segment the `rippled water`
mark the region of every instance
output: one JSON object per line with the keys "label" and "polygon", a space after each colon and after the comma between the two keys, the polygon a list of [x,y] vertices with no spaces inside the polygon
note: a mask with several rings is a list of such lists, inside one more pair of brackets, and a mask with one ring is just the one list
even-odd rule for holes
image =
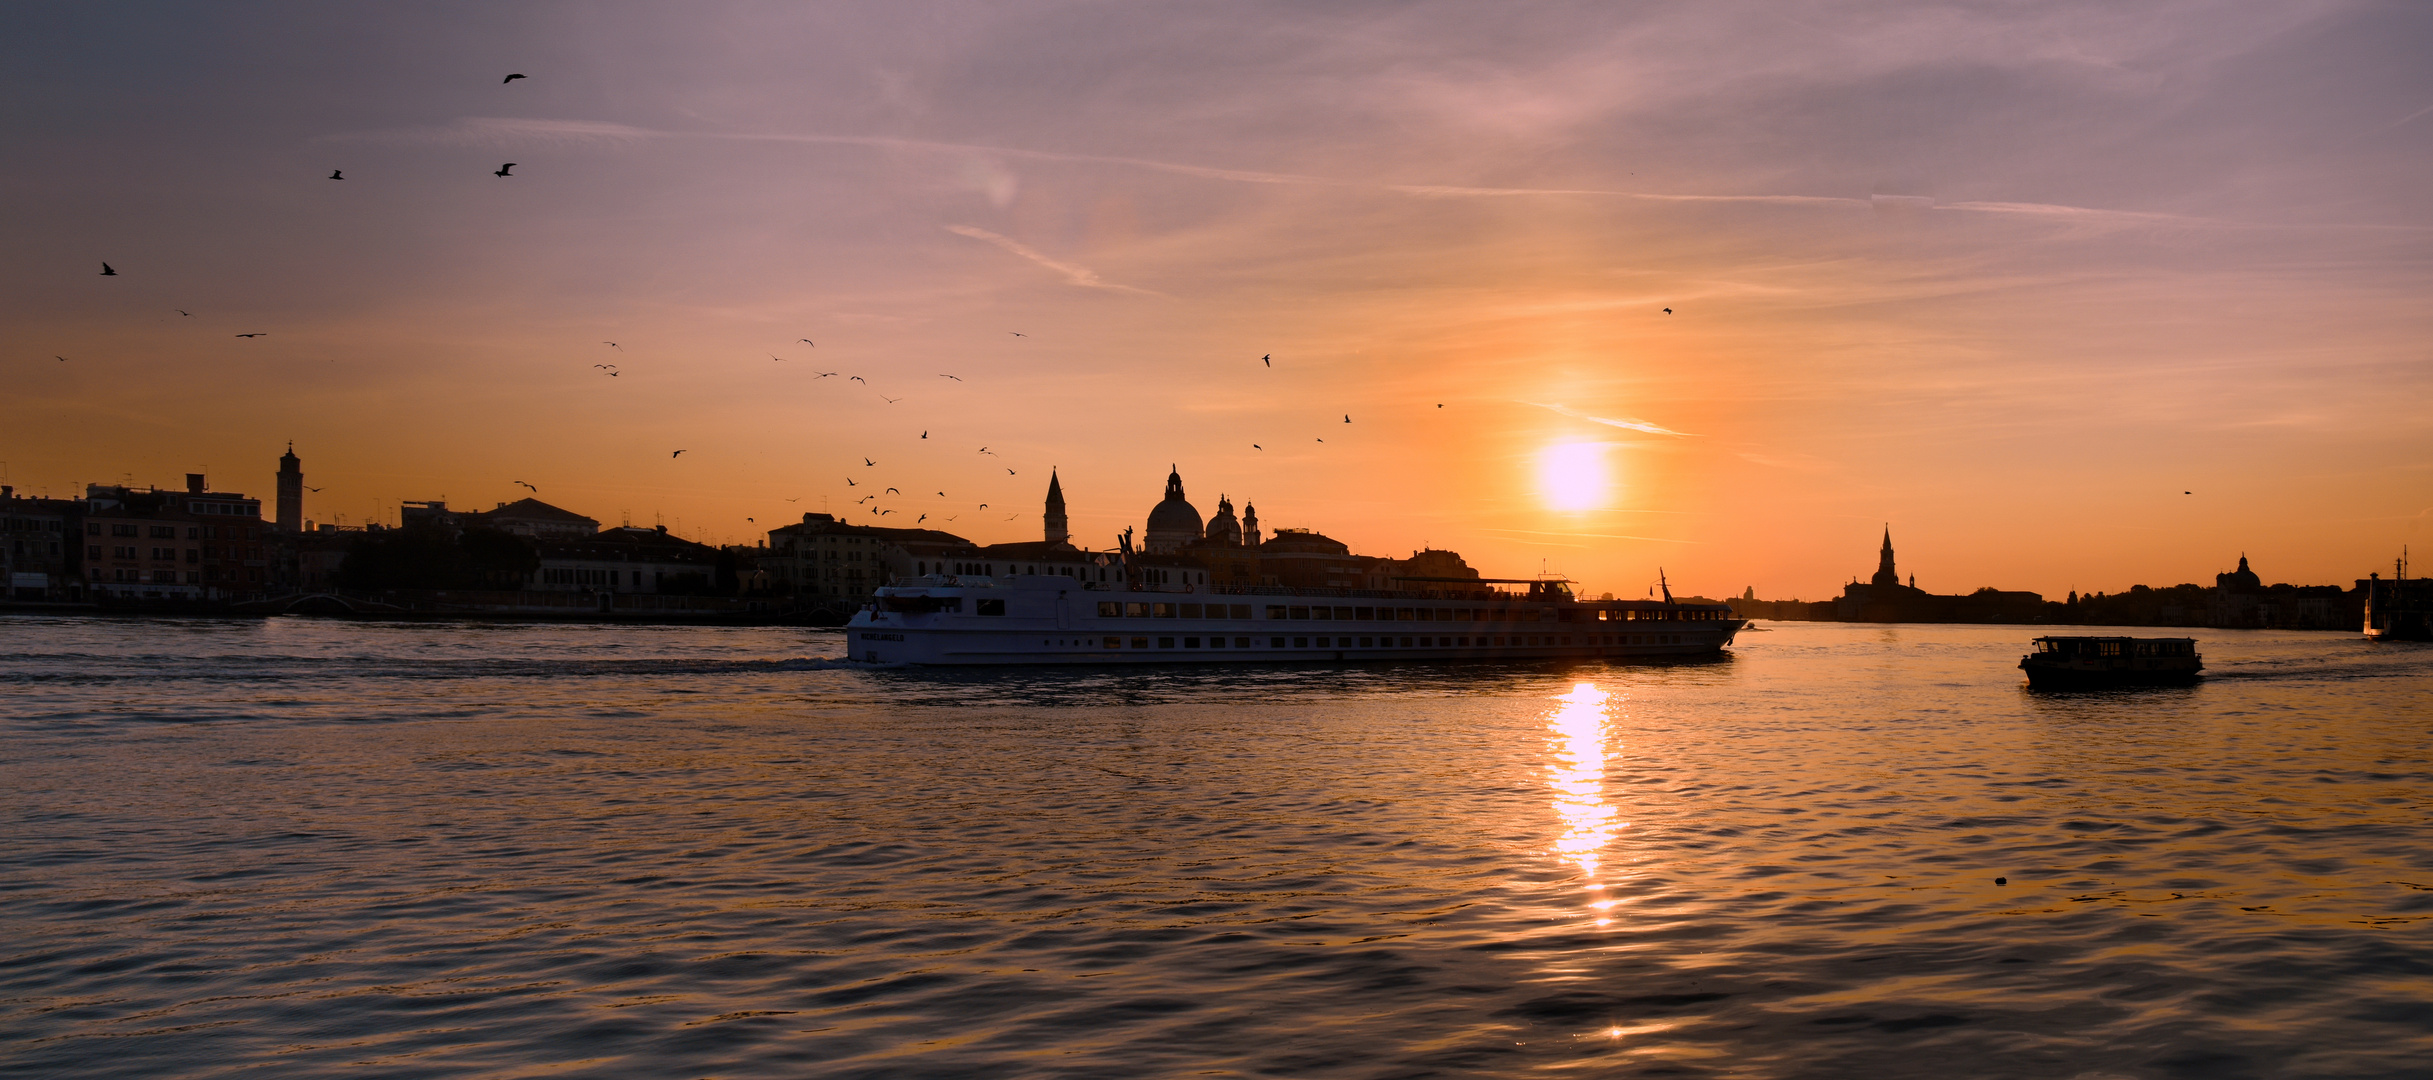
{"label": "rippled water", "polygon": [[2329,634],[2199,632],[2211,676],[2196,688],[2048,695],[2019,685],[2020,628],[1775,624],[1713,663],[933,672],[843,666],[836,636],[794,630],[0,618],[0,1065],[17,1076],[1383,1076],[2048,1077],[2427,1076],[2433,1065],[2433,849],[2427,826],[2433,650]]}

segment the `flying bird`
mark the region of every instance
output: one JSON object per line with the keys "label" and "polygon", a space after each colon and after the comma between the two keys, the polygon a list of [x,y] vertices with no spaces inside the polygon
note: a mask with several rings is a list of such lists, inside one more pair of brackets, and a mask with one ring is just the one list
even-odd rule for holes
{"label": "flying bird", "polygon": [[979,448],[978,453],[996,457],[986,446]]}
{"label": "flying bird", "polygon": [[1344,416],[1344,421],[1347,425],[1352,422],[1350,417],[1346,413]]}
{"label": "flying bird", "polygon": [[791,503],[800,501],[800,497],[796,497],[794,498],[789,498],[782,501],[785,501]]}
{"label": "flying bird", "polygon": [[771,360],[779,362],[786,362],[784,358],[778,357],[771,353]]}
{"label": "flying bird", "polygon": [[608,364],[591,364],[596,369],[615,370],[617,365]]}
{"label": "flying bird", "polygon": [[857,375],[857,376],[848,376],[849,381],[862,382],[866,384],[866,380]]}
{"label": "flying bird", "polygon": [[925,441],[928,437],[927,431],[923,431],[920,437]]}
{"label": "flying bird", "polygon": [[798,339],[802,343],[816,347],[815,343],[808,339]]}
{"label": "flying bird", "polygon": [[988,504],[979,504],[978,509],[984,510],[988,508]]}
{"label": "flying bird", "polygon": [[63,356],[56,356],[55,354],[55,359],[61,362],[65,362],[68,360]]}
{"label": "flying bird", "polygon": [[617,348],[622,352],[622,348],[619,343],[612,341],[605,341],[602,343],[612,347]]}
{"label": "flying bird", "polygon": [[875,461],[872,460],[865,457],[865,463],[866,467],[875,467]]}
{"label": "flying bird", "polygon": [[1440,403],[1436,405],[1436,408],[1441,409],[1445,406]]}
{"label": "flying bird", "polygon": [[118,276],[117,272],[105,261],[102,265],[102,269],[99,276]]}
{"label": "flying bird", "polygon": [[251,333],[242,333],[233,335],[238,338],[254,338],[262,336],[266,336],[266,332],[255,332]]}
{"label": "flying bird", "polygon": [[501,83],[504,85],[518,79],[524,79],[529,77],[521,73],[512,73],[505,76]]}
{"label": "flying bird", "polygon": [[851,478],[847,476],[846,481],[849,487],[859,485]]}
{"label": "flying bird", "polygon": [[747,522],[756,523],[755,519],[747,515]]}
{"label": "flying bird", "polygon": [[181,309],[172,309],[177,311],[182,316],[191,317],[191,313]]}
{"label": "flying bird", "polygon": [[1263,450],[1263,447],[1258,444],[1252,444],[1253,448],[1259,450]]}
{"label": "flying bird", "polygon": [[498,177],[507,177],[511,176],[510,170],[518,163],[509,162],[502,165],[499,169],[494,172],[494,175]]}
{"label": "flying bird", "polygon": [[925,513],[916,518],[916,525],[926,520],[926,515]]}
{"label": "flying bird", "polygon": [[946,497],[946,493],[940,491],[936,493],[939,497]]}
{"label": "flying bird", "polygon": [[513,483],[520,486],[523,486],[537,494],[537,487],[521,480],[514,480]]}
{"label": "flying bird", "polygon": [[876,511],[881,516],[882,516],[896,512],[895,510],[890,509]]}
{"label": "flying bird", "polygon": [[839,373],[831,372],[821,372],[819,373],[815,373],[816,378],[821,378],[832,377]]}
{"label": "flying bird", "polygon": [[879,497],[875,495],[869,495],[857,500],[857,506]]}
{"label": "flying bird", "polygon": [[947,378],[958,382],[963,381],[959,377],[949,374],[940,373],[940,377]]}
{"label": "flying bird", "polygon": [[671,458],[679,456],[686,451],[681,449],[671,452]]}
{"label": "flying bird", "polygon": [[305,490],[316,493],[318,493],[324,489],[316,487],[305,486]]}
{"label": "flying bird", "polygon": [[2191,495],[2194,493],[2191,491],[2184,491],[2183,494],[2186,495]]}
{"label": "flying bird", "polygon": [[1007,471],[1009,475],[1017,475],[1014,469],[1009,468],[1005,471]]}
{"label": "flying bird", "polygon": [[890,404],[897,403],[904,399],[901,398],[891,398],[881,394],[883,400]]}
{"label": "flying bird", "polygon": [[1028,336],[1020,332],[1010,332],[1012,336],[1021,337]]}
{"label": "flying bird", "polygon": [[1322,438],[1317,438],[1316,441],[1320,443],[1323,443],[1323,438],[1321,437]]}
{"label": "flying bird", "polygon": [[1673,313],[1673,309],[1666,307],[1662,309],[1663,313],[1668,315]]}
{"label": "flying bird", "polygon": [[338,170],[334,169],[328,179],[333,180],[343,180],[342,170]]}
{"label": "flying bird", "polygon": [[1262,360],[1264,366],[1272,367],[1272,354],[1263,355]]}
{"label": "flying bird", "polygon": [[1005,520],[1010,521],[1017,519],[1020,515],[1018,512],[1011,515]]}
{"label": "flying bird", "polygon": [[887,487],[884,493],[889,494],[901,494],[900,490],[894,487]]}

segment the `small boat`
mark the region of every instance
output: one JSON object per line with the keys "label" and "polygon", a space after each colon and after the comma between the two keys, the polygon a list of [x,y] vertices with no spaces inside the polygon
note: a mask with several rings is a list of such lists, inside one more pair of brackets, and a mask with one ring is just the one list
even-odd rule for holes
{"label": "small boat", "polygon": [[2046,636],[2034,639],[2033,650],[2018,663],[2032,687],[2085,687],[2186,684],[2195,681],[2204,667],[2193,638],[2139,638],[2120,636]]}

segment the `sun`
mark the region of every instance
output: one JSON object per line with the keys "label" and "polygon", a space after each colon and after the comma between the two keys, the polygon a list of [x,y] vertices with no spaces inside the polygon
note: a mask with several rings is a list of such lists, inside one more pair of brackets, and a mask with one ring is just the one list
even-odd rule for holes
{"label": "sun", "polygon": [[1541,451],[1539,458],[1539,482],[1542,495],[1550,508],[1567,511],[1583,511],[1607,504],[1611,483],[1606,463],[1607,445],[1600,443],[1571,443],[1550,446]]}

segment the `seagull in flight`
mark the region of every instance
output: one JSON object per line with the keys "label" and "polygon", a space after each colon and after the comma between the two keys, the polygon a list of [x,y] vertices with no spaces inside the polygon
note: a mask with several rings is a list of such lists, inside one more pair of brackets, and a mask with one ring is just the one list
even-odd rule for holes
{"label": "seagull in flight", "polygon": [[894,487],[887,487],[884,493],[889,494],[901,494],[900,490]]}
{"label": "seagull in flight", "polygon": [[671,458],[679,456],[686,451],[682,449],[678,449],[671,453]]}
{"label": "seagull in flight", "polygon": [[595,364],[590,366],[592,366],[596,369],[615,370],[616,365],[608,364]]}
{"label": "seagull in flight", "polygon": [[505,76],[502,82],[502,86],[515,80],[529,78],[525,74],[519,73],[512,73]]}
{"label": "seagull in flight", "polygon": [[61,362],[67,362],[67,358],[63,356],[56,356],[55,354],[55,359]]}
{"label": "seagull in flight", "polygon": [[900,398],[891,398],[882,394],[881,396],[883,400],[890,404],[897,403],[904,399]]}
{"label": "seagull in flight", "polygon": [[510,171],[517,163],[510,162],[502,165],[499,169],[494,172],[494,176],[501,177],[511,177]]}
{"label": "seagull in flight", "polygon": [[1346,413],[1344,416],[1344,421],[1347,425],[1352,422],[1350,417]]}
{"label": "seagull in flight", "polygon": [[846,481],[849,487],[858,486],[857,482],[847,476]]}
{"label": "seagull in flight", "polygon": [[1024,337],[1028,335],[1026,335],[1020,332],[1010,332],[1013,336],[1020,337]]}
{"label": "seagull in flight", "polygon": [[862,382],[867,385],[866,380],[857,375],[857,376],[848,376],[849,381]]}
{"label": "seagull in flight", "polygon": [[182,316],[191,317],[191,313],[181,309],[172,309],[177,311]]}
{"label": "seagull in flight", "polygon": [[262,336],[267,336],[265,332],[255,332],[251,333],[242,333],[233,335],[238,338],[254,338]]}
{"label": "seagull in flight", "polygon": [[513,483],[520,486],[523,486],[537,495],[537,487],[521,480],[514,480]]}
{"label": "seagull in flight", "polygon": [[1008,472],[1009,476],[1013,475],[1017,475],[1016,470],[1009,468],[1006,471]]}
{"label": "seagull in flight", "polygon": [[983,503],[978,505],[978,509],[984,510],[988,508],[988,504]]}
{"label": "seagull in flight", "polygon": [[941,377],[960,382],[963,381],[959,377],[949,374],[945,374],[941,373],[940,376]]}
{"label": "seagull in flight", "polygon": [[800,497],[796,497],[794,498],[789,498],[782,501],[785,501],[791,503],[800,501]]}
{"label": "seagull in flight", "polygon": [[771,360],[778,362],[786,362],[784,359],[773,354],[771,354]]}
{"label": "seagull in flight", "polygon": [[986,446],[979,448],[978,453],[991,456],[996,456]]}
{"label": "seagull in flight", "polygon": [[345,179],[342,174],[342,170],[334,169],[328,179],[333,180],[341,180]]}
{"label": "seagull in flight", "polygon": [[612,341],[605,341],[602,343],[611,347],[616,348],[622,351],[622,347],[619,343]]}
{"label": "seagull in flight", "polygon": [[1673,309],[1666,307],[1662,309],[1663,313],[1668,315],[1673,313]]}
{"label": "seagull in flight", "polygon": [[872,460],[865,457],[865,463],[866,467],[875,467],[875,461]]}
{"label": "seagull in flight", "polygon": [[928,433],[924,430],[921,435],[920,438],[924,440],[928,438]]}
{"label": "seagull in flight", "polygon": [[832,377],[838,374],[834,372],[817,372],[819,373],[814,373],[816,378],[821,378]]}
{"label": "seagull in flight", "polygon": [[1263,450],[1263,447],[1258,444],[1251,444],[1255,450]]}
{"label": "seagull in flight", "polygon": [[815,343],[809,339],[798,339],[800,342],[813,347],[817,347]]}
{"label": "seagull in flight", "polygon": [[857,500],[857,505],[860,505],[878,497],[877,495],[869,495]]}
{"label": "seagull in flight", "polygon": [[1262,356],[1263,366],[1272,367],[1272,354]]}
{"label": "seagull in flight", "polygon": [[317,487],[312,487],[308,485],[305,486],[305,490],[316,493],[320,492],[324,489]]}
{"label": "seagull in flight", "polygon": [[118,276],[118,274],[106,261],[102,263],[102,269],[99,276]]}
{"label": "seagull in flight", "polygon": [[887,509],[885,510],[878,510],[877,513],[882,516],[896,512],[894,509]]}
{"label": "seagull in flight", "polygon": [[939,497],[946,497],[946,493],[940,491],[936,493]]}
{"label": "seagull in flight", "polygon": [[926,521],[926,514],[924,513],[917,518],[916,519],[916,525]]}

